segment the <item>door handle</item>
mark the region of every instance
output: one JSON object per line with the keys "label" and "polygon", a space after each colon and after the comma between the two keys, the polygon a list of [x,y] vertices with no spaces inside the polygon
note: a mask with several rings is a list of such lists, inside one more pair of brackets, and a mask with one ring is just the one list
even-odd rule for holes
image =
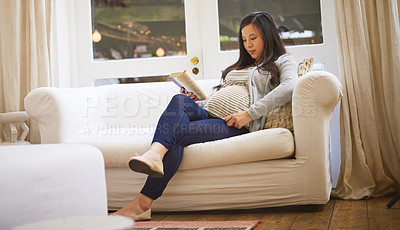
{"label": "door handle", "polygon": [[198,57],[194,57],[190,59],[190,61],[193,65],[197,65],[199,62],[199,61]]}

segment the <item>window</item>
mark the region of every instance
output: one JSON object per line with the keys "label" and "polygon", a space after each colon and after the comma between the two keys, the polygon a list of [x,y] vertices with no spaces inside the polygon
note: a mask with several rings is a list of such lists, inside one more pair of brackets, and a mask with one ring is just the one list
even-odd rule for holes
{"label": "window", "polygon": [[220,41],[220,46],[222,51],[238,49],[238,33],[241,21],[249,12],[258,11],[266,11],[271,14],[276,24],[284,43],[288,46],[293,45],[318,44],[323,42],[321,19],[320,0],[299,0],[295,1],[291,0],[254,0],[250,1],[246,0],[219,0],[218,3],[219,21]]}
{"label": "window", "polygon": [[182,0],[122,0],[116,1],[92,0],[91,8],[92,14],[92,30],[93,52],[93,59],[98,60],[124,59],[173,56],[179,56],[186,55],[185,9]]}

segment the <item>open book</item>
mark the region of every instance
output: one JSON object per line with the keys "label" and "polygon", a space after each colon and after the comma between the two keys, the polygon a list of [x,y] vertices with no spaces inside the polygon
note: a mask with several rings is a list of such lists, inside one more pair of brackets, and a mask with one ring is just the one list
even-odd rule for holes
{"label": "open book", "polygon": [[207,96],[205,92],[204,92],[190,75],[186,71],[182,72],[172,73],[169,77],[171,80],[172,81],[181,88],[182,87],[184,87],[185,88],[187,92],[192,92],[197,96],[199,100],[203,100],[207,98]]}

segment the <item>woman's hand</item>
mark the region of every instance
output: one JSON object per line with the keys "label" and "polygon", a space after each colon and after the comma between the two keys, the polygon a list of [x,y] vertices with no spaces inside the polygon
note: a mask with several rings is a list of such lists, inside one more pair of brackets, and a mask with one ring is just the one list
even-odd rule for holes
{"label": "woman's hand", "polygon": [[229,126],[233,126],[238,129],[240,129],[245,125],[249,123],[252,119],[252,118],[247,111],[242,111],[228,116],[223,119],[227,122],[228,127]]}
{"label": "woman's hand", "polygon": [[180,93],[185,95],[189,97],[194,101],[197,103],[198,99],[196,95],[192,92],[185,93],[185,89],[183,86],[180,90]]}

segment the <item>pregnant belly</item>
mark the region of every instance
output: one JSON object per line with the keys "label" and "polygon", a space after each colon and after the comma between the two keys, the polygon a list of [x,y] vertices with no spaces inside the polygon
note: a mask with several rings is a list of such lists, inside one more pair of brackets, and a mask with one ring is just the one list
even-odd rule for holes
{"label": "pregnant belly", "polygon": [[207,103],[204,108],[211,116],[219,118],[223,118],[234,113],[246,110],[249,107],[250,101],[248,90],[248,88],[244,86],[239,86],[233,85],[221,89],[212,95],[209,99]]}

